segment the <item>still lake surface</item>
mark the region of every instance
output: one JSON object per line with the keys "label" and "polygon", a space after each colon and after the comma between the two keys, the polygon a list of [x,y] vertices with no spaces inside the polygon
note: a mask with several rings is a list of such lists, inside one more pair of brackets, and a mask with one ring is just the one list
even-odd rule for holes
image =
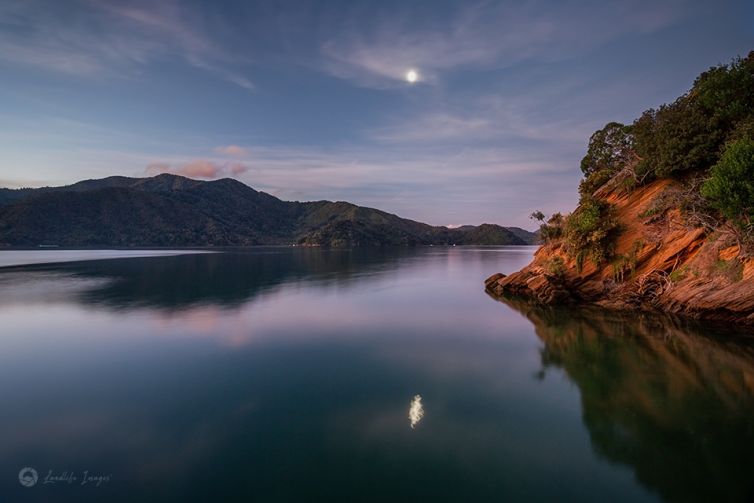
{"label": "still lake surface", "polygon": [[[118,258],[0,268],[0,501],[751,501],[754,497],[754,347],[746,333],[641,314],[619,315],[594,310],[544,309],[493,300],[483,292],[483,279],[495,272],[511,273],[530,261],[533,247],[396,249],[390,250],[251,249],[220,253]],[[27,467],[37,471],[36,485],[23,487],[18,472]],[[33,472],[25,470],[24,481],[30,485]]]}

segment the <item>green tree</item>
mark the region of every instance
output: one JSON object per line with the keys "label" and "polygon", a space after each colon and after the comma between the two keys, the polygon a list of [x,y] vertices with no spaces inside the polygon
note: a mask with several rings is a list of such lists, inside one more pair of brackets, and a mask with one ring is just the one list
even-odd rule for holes
{"label": "green tree", "polygon": [[629,162],[633,154],[633,137],[631,131],[632,127],[616,122],[610,122],[603,128],[595,132],[590,138],[587,152],[580,165],[584,178],[580,186],[580,193],[585,194],[590,194],[606,182]]}
{"label": "green tree", "polygon": [[636,152],[640,159],[636,173],[643,175],[650,174],[649,178],[666,177],[678,172],[706,169],[716,161],[719,147],[725,137],[725,131],[712,128],[709,116],[691,95],[684,95],[671,104],[662,106],[657,110],[647,111],[635,124],[636,134]]}
{"label": "green tree", "polygon": [[745,58],[734,59],[730,64],[710,68],[696,79],[691,90],[670,104],[646,111],[633,125],[634,148],[639,160],[636,171],[639,176],[648,179],[671,176],[686,172],[707,170],[720,158],[721,148],[726,142],[742,136],[742,131],[750,130],[754,114],[754,51]]}
{"label": "green tree", "polygon": [[731,64],[711,68],[699,76],[694,83],[693,92],[699,105],[708,113],[713,127],[728,131],[732,130],[739,121],[752,117],[754,110],[754,50],[745,58],[735,58]]}
{"label": "green tree", "polygon": [[745,138],[733,142],[728,145],[719,161],[713,167],[710,173],[710,177],[701,188],[702,195],[726,218],[736,224],[749,235],[751,235],[754,216],[754,141],[750,138]]}

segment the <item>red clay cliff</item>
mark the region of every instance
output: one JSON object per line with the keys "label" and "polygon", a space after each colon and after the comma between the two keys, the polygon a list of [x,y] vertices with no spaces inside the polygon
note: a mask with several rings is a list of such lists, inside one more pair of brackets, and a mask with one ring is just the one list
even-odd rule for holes
{"label": "red clay cliff", "polygon": [[[633,309],[659,311],[698,318],[724,320],[754,326],[754,259],[737,242],[734,235],[723,228],[713,231],[692,221],[675,207],[659,205],[658,201],[673,201],[673,194],[683,190],[681,183],[663,178],[628,192],[603,187],[595,195],[612,204],[621,229],[615,244],[614,259],[598,266],[586,260],[580,269],[567,251],[563,240],[554,240],[541,246],[528,266],[508,276],[497,274],[485,280],[486,291],[497,296],[524,297],[543,304],[594,304],[613,309]],[[556,270],[551,266],[558,263]]]}

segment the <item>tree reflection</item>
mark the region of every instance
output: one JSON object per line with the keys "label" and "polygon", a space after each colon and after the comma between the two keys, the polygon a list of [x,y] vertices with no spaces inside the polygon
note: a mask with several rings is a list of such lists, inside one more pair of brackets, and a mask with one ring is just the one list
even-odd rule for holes
{"label": "tree reflection", "polygon": [[512,300],[505,301],[532,321],[544,345],[541,351],[542,377],[551,368],[561,369],[580,388],[584,422],[596,452],[610,461],[632,466],[639,481],[671,501],[754,501],[754,345],[746,335],[721,328],[637,313],[621,314],[601,311],[543,308]]}

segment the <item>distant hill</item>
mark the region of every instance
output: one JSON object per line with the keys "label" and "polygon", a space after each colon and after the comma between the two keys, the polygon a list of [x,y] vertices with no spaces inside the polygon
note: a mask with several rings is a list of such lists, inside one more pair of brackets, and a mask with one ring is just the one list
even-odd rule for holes
{"label": "distant hill", "polygon": [[417,222],[375,209],[357,206],[346,202],[288,202],[255,190],[234,179],[200,181],[168,174],[147,178],[132,178],[117,176],[95,180],[86,180],[68,186],[31,189],[0,189],[0,246],[36,246],[42,244],[65,246],[236,246],[290,244],[317,246],[371,246],[440,245],[523,245],[534,243],[534,234],[520,229],[488,224],[451,229]]}

